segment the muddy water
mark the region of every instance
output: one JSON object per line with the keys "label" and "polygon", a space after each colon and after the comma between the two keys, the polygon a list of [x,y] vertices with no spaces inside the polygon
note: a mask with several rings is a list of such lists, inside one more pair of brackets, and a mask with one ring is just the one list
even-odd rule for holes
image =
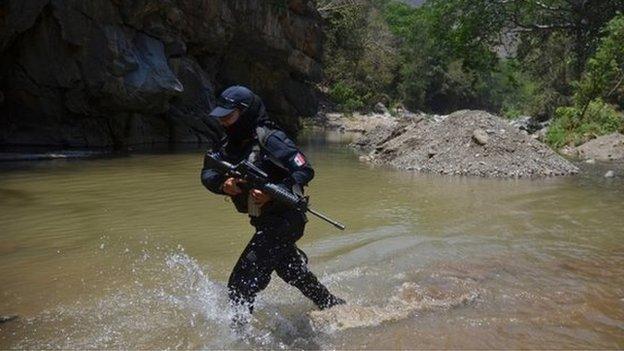
{"label": "muddy water", "polygon": [[316,313],[312,304],[276,277],[259,299],[256,313],[248,329],[238,334],[229,329],[229,311],[224,288],[230,270],[251,233],[245,217],[234,214],[231,204],[204,191],[198,180],[202,151],[91,160],[19,164],[0,170],[0,314],[19,314],[20,319],[0,325],[0,348],[105,348],[178,349],[201,348],[364,348],[377,349],[452,348],[624,348],[624,187],[622,179],[602,179],[600,170],[572,178],[537,180],[497,180],[419,175],[361,165],[354,154],[333,140],[311,137],[302,142],[318,173],[309,191],[317,208],[348,224],[345,233],[312,218],[300,245],[310,256],[311,267],[335,293],[347,299],[351,305]]}

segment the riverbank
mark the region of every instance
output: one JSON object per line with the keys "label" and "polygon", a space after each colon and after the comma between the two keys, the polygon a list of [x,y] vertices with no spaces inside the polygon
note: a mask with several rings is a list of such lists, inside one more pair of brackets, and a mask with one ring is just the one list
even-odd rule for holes
{"label": "riverbank", "polygon": [[488,177],[537,177],[575,175],[579,172],[578,167],[552,150],[548,146],[501,118],[483,111],[462,110],[446,116],[407,113],[394,118],[388,114],[362,115],[358,114],[340,119],[339,115],[329,114],[327,126],[342,131],[361,132],[361,136],[351,145],[364,154],[360,159],[373,164],[389,165],[400,169],[442,174],[465,175]]}

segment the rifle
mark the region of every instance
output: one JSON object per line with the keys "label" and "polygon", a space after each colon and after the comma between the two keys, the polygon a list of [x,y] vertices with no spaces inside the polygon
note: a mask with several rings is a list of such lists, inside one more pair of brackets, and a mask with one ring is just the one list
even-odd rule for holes
{"label": "rifle", "polygon": [[249,161],[244,160],[237,164],[233,165],[225,161],[217,159],[214,155],[210,153],[206,155],[206,166],[216,171],[220,174],[226,177],[231,177],[245,180],[250,187],[261,190],[271,196],[272,200],[291,208],[299,210],[303,212],[309,212],[315,216],[331,224],[335,227],[341,230],[345,229],[344,225],[309,207],[309,196],[303,197],[295,194],[274,183],[269,183],[267,174]]}

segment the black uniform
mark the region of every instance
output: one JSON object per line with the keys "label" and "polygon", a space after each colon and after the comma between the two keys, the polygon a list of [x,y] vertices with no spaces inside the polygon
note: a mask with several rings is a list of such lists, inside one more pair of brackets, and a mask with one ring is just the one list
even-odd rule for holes
{"label": "black uniform", "polygon": [[[294,244],[303,236],[307,218],[301,211],[290,209],[271,201],[261,208],[259,213],[250,214],[250,222],[257,230],[241,255],[232,272],[228,284],[231,300],[236,304],[246,304],[251,312],[256,294],[268,286],[273,270],[283,280],[297,288],[320,308],[327,308],[344,301],[334,296],[324,287],[307,267],[307,255]],[[314,172],[309,162],[292,141],[280,130],[267,119],[261,101],[255,96],[254,103],[241,118],[237,125],[228,130],[228,138],[217,152],[217,156],[230,163],[235,164],[246,158],[268,174],[272,183],[280,184],[297,192],[302,192],[303,187],[313,178]],[[202,182],[207,189],[218,194],[224,194],[220,187],[226,179],[215,171],[204,166],[201,176]],[[239,212],[248,213],[248,189],[244,189],[243,193],[231,198]]]}

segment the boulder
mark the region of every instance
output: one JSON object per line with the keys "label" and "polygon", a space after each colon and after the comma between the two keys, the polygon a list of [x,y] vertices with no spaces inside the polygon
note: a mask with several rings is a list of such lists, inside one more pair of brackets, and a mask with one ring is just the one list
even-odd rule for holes
{"label": "boulder", "polygon": [[617,133],[613,133],[613,134],[602,136],[592,140],[576,148],[577,155],[584,159],[589,159],[589,158],[601,161],[607,161],[624,160],[624,135]]}
{"label": "boulder", "polygon": [[475,129],[472,134],[472,137],[475,142],[480,145],[485,145],[488,143],[489,139],[488,135],[487,135],[486,131],[485,131],[481,129]]}

